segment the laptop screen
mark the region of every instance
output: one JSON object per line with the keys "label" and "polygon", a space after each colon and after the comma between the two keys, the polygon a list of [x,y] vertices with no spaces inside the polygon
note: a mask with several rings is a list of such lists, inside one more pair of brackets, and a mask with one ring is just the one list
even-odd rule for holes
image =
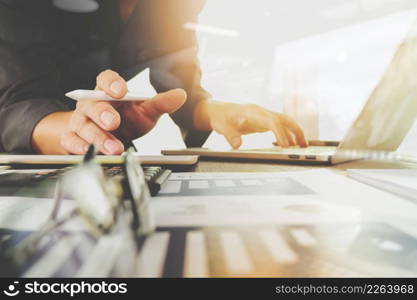
{"label": "laptop screen", "polygon": [[417,115],[417,22],[416,20],[405,39],[399,47],[381,80],[374,90],[360,114],[341,143],[340,148],[345,149],[386,151],[395,151],[399,146],[414,123]]}

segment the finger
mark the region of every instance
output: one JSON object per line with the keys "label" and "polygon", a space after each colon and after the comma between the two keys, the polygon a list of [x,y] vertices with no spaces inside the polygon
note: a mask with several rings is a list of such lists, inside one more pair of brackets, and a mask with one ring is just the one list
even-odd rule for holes
{"label": "finger", "polygon": [[77,132],[78,136],[90,144],[94,144],[98,148],[101,153],[112,155],[116,155],[121,154],[124,150],[124,146],[119,140],[109,133],[102,130],[94,123],[88,120],[84,124],[81,129]]}
{"label": "finger", "polygon": [[229,129],[223,130],[222,134],[224,135],[226,139],[233,149],[238,149],[242,145],[242,141],[241,134],[237,131],[231,128],[227,128]]}
{"label": "finger", "polygon": [[85,115],[100,127],[107,131],[113,131],[119,128],[121,123],[121,119],[120,115],[114,107],[110,103],[102,101],[92,101],[84,103],[76,107],[78,111]]}
{"label": "finger", "polygon": [[158,94],[150,100],[146,101],[135,107],[137,107],[144,110],[147,115],[148,116],[153,119],[157,119],[162,115],[166,113],[170,114],[176,111],[185,103],[187,95],[185,91],[181,89],[175,89],[167,92]]}
{"label": "finger", "polygon": [[308,146],[308,142],[306,138],[305,137],[303,130],[293,119],[285,115],[279,114],[278,115],[279,117],[284,126],[291,130],[291,131],[295,136],[297,144],[301,146],[302,147],[306,147]]}
{"label": "finger", "polygon": [[107,70],[102,72],[98,75],[96,80],[97,88],[105,92],[112,97],[120,99],[127,93],[127,83],[118,73],[111,70]]}
{"label": "finger", "polygon": [[285,148],[289,146],[289,142],[284,128],[279,120],[275,120],[271,122],[270,127],[270,128],[273,132],[276,138],[276,141],[280,146]]}
{"label": "finger", "polygon": [[67,132],[62,135],[61,140],[61,146],[70,154],[74,154],[83,155],[87,152],[89,145],[87,142],[82,139],[76,134],[73,132]]}
{"label": "finger", "polygon": [[288,128],[284,128],[286,136],[287,136],[287,139],[289,143],[289,146],[295,146],[297,145],[294,139],[294,137],[292,133]]}

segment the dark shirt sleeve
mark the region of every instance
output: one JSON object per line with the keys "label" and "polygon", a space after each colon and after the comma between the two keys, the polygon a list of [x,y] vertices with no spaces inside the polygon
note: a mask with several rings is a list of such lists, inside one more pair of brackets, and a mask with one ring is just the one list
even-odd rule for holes
{"label": "dark shirt sleeve", "polygon": [[138,4],[128,24],[120,43],[119,60],[121,69],[137,64],[150,68],[150,80],[157,92],[164,92],[170,89],[183,88],[187,93],[187,100],[185,105],[178,111],[170,116],[181,129],[185,143],[189,147],[201,147],[210,133],[197,131],[194,126],[193,116],[196,106],[200,101],[210,98],[210,94],[201,87],[201,72],[197,56],[197,41],[195,33],[188,24],[197,24],[198,16],[204,5],[205,0],[141,0]]}
{"label": "dark shirt sleeve", "polygon": [[[10,152],[29,153],[33,152],[31,141],[32,132],[37,123],[44,117],[52,112],[68,110],[58,99],[60,94],[58,88],[59,74],[56,70],[54,61],[51,57],[51,47],[45,47],[50,41],[54,39],[53,32],[47,28],[49,24],[43,23],[42,18],[35,18],[36,10],[32,10],[30,5],[22,9],[22,1],[0,1],[0,152]],[[39,2],[36,9],[45,9]]]}

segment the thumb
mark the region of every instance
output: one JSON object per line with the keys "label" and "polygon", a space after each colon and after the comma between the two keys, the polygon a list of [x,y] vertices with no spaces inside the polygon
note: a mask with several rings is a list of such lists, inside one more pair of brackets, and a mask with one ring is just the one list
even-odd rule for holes
{"label": "thumb", "polygon": [[185,103],[187,95],[185,91],[181,89],[175,89],[167,92],[158,94],[150,100],[144,102],[140,104],[150,118],[158,118],[162,115],[166,113],[170,114],[176,111]]}
{"label": "thumb", "polygon": [[232,147],[232,148],[237,149],[242,145],[242,139],[240,133],[234,130],[225,130],[223,134],[228,142]]}

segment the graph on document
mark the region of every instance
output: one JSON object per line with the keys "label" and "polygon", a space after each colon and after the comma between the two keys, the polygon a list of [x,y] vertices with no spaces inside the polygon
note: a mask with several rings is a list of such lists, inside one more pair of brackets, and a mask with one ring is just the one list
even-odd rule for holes
{"label": "graph on document", "polygon": [[[308,226],[245,227],[180,227],[158,228],[156,232],[138,241],[137,255],[130,257],[128,263],[134,265],[135,273],[125,275],[141,277],[274,277],[288,276],[293,277],[345,277],[378,275],[378,261],[384,261],[384,270],[403,272],[408,275],[417,273],[417,265],[402,265],[402,257],[416,256],[417,240],[411,236],[399,231],[393,227],[382,224],[370,224],[360,228],[352,228],[351,224],[331,228]],[[123,261],[119,258],[127,253],[123,249],[124,242],[119,236],[96,239],[85,233],[56,232],[53,237],[49,238],[35,256],[21,267],[22,275],[28,277],[88,277],[120,275]],[[16,245],[27,236],[28,232],[0,230],[0,239],[7,240]],[[359,270],[358,266],[367,267]]]}
{"label": "graph on document", "polygon": [[242,177],[242,178],[226,178],[194,179],[170,180],[163,186],[159,194],[161,196],[167,197],[172,196],[192,196],[243,195],[255,195],[259,196],[266,195],[307,195],[314,194],[314,192],[306,186],[299,182],[291,178],[282,177],[282,178],[249,177],[249,178]]}

